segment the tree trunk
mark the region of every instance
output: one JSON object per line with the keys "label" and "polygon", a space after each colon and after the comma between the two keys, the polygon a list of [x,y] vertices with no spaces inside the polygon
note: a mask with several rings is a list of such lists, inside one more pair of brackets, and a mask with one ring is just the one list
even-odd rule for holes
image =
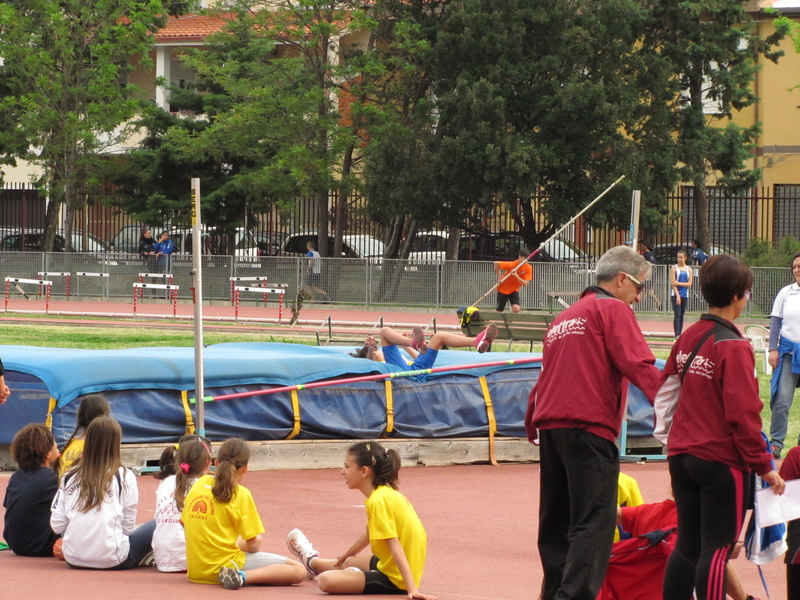
{"label": "tree trunk", "polygon": [[328,236],[329,234],[329,222],[328,193],[320,193],[318,196],[318,220],[317,224],[318,242],[318,251],[322,257],[329,257],[330,253]]}
{"label": "tree trunk", "polygon": [[416,219],[412,219],[407,229],[405,239],[402,245],[400,256],[401,259],[408,259],[408,258],[413,246],[413,242],[418,229],[418,223]]}
{"label": "tree trunk", "polygon": [[354,144],[349,144],[345,152],[342,163],[342,174],[335,207],[335,223],[334,256],[341,256],[343,249],[343,238],[344,232],[347,227],[347,204],[350,192],[349,178],[352,168],[353,160]]}
{"label": "tree trunk", "polygon": [[398,215],[393,218],[390,235],[385,247],[384,258],[396,258],[398,254],[404,221],[404,216]]}
{"label": "tree trunk", "polygon": [[44,233],[43,231],[42,250],[45,252],[52,252],[54,247],[55,235],[57,231],[62,197],[60,191],[56,192],[51,188],[47,204]]}
{"label": "tree trunk", "polygon": [[68,180],[65,185],[65,208],[66,206],[64,227],[65,249],[66,252],[73,252],[75,249],[72,243],[73,224],[77,208],[79,207],[80,201],[77,188],[74,182]]}
{"label": "tree trunk", "polygon": [[458,254],[460,238],[460,228],[451,225],[448,229],[448,235],[445,254],[446,260],[458,260]]}
{"label": "tree trunk", "polygon": [[[699,167],[694,182],[694,204],[696,223],[696,236],[700,246],[707,250],[710,248],[710,230],[709,203],[706,190],[705,177],[705,171],[704,167]],[[684,240],[685,244],[690,244],[692,240]],[[703,163],[706,161],[699,161]]]}

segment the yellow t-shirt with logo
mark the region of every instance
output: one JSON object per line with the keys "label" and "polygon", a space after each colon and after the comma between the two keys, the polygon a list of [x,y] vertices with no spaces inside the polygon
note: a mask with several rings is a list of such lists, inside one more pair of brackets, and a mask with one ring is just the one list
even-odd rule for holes
{"label": "yellow t-shirt with logo", "polygon": [[223,566],[231,566],[230,560],[235,562],[240,569],[245,565],[245,554],[236,544],[239,534],[245,541],[265,532],[250,490],[238,484],[236,492],[229,503],[219,503],[214,498],[212,492],[214,477],[207,474],[197,480],[190,490],[186,497],[181,517],[184,527],[186,542],[186,558],[189,580],[198,583],[218,584],[218,573]]}
{"label": "yellow t-shirt with logo", "polygon": [[62,477],[75,461],[82,456],[85,440],[83,439],[73,439],[61,454],[59,465],[59,477]]}
{"label": "yellow t-shirt with logo", "polygon": [[408,589],[386,543],[386,539],[397,538],[405,553],[415,584],[419,588],[425,565],[427,546],[427,538],[425,530],[411,503],[399,492],[388,486],[383,485],[376,488],[365,502],[371,551],[379,560],[377,567],[384,574],[397,586],[402,589]]}

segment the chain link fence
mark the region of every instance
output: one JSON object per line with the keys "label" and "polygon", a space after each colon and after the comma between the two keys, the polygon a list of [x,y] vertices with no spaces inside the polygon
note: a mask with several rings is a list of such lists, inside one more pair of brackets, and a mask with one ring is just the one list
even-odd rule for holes
{"label": "chain link fence", "polygon": [[[204,300],[222,303],[231,300],[231,278],[245,278],[235,285],[255,287],[262,285],[253,278],[266,278],[267,285],[281,284],[286,287],[285,303],[290,304],[301,289],[307,291],[307,301],[318,303],[436,307],[455,307],[473,304],[498,282],[492,262],[470,261],[419,262],[393,259],[319,259],[319,269],[314,269],[304,257],[260,257],[202,256]],[[170,273],[174,284],[179,286],[179,300],[191,300],[192,255],[173,255],[168,265],[133,254],[112,253],[94,254],[66,253],[0,252],[0,274],[4,277],[39,279],[40,272],[53,282],[51,293],[55,299],[67,296],[90,299],[132,299],[134,283],[166,283],[161,277],[140,278],[140,274]],[[561,263],[533,263],[534,279],[520,291],[522,309],[558,311],[575,301],[582,290],[595,282],[593,264]],[[747,306],[745,316],[768,316],[778,290],[794,281],[788,268],[753,268],[755,278],[752,301]],[[671,314],[669,266],[654,264],[652,275],[636,308],[637,312]],[[707,308],[699,289],[699,268],[695,270],[688,311],[701,312]],[[497,293],[493,292],[479,302],[479,307],[488,308],[495,306]],[[264,296],[255,292],[242,295],[241,303],[260,302]]]}

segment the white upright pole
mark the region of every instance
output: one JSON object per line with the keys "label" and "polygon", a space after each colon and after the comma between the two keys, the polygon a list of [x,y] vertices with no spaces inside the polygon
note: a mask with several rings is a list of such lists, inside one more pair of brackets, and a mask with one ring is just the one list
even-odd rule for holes
{"label": "white upright pole", "polygon": [[632,247],[636,250],[639,238],[639,221],[641,198],[641,190],[633,190],[632,195],[632,207],[630,231],[631,235]]}
{"label": "white upright pole", "polygon": [[194,314],[195,368],[195,393],[197,412],[197,433],[205,437],[204,416],[204,384],[203,353],[204,349],[202,311],[203,304],[202,283],[201,222],[200,199],[200,178],[191,178],[192,193],[192,242],[193,264],[192,274],[194,286],[193,291]]}

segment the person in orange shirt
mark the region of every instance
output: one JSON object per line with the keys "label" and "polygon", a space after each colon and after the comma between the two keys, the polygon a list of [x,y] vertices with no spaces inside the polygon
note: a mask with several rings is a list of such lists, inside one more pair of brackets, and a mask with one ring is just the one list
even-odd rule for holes
{"label": "person in orange shirt", "polygon": [[500,283],[497,289],[497,312],[503,312],[507,302],[511,302],[511,313],[520,313],[520,300],[519,291],[520,287],[526,287],[531,281],[533,277],[533,270],[531,265],[527,263],[523,265],[506,279],[502,281],[504,277],[525,259],[528,255],[527,249],[521,248],[518,254],[520,258],[516,261],[498,261],[494,262],[494,269]]}

